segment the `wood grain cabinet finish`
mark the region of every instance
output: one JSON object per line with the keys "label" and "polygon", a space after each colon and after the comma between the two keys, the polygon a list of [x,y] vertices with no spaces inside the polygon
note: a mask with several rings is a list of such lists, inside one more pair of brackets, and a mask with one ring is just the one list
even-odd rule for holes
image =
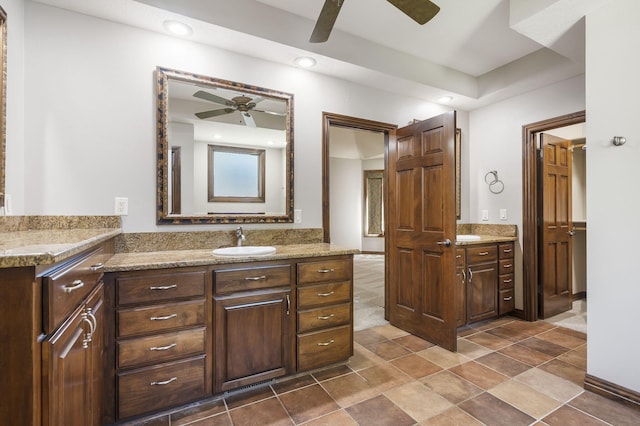
{"label": "wood grain cabinet finish", "polygon": [[514,308],[514,292],[513,288],[514,274],[514,244],[511,242],[501,243],[470,245],[465,248],[456,248],[456,292],[456,318],[458,326],[483,320],[511,312]]}
{"label": "wood grain cabinet finish", "polygon": [[116,419],[123,419],[201,399],[207,395],[207,345],[208,307],[206,295],[206,281],[207,272],[205,268],[177,268],[151,271],[118,272],[115,281],[115,376]]}
{"label": "wood grain cabinet finish", "polygon": [[352,257],[336,259],[324,259],[317,261],[300,262],[297,266],[297,318],[297,371],[303,371],[344,361],[353,355],[353,266]]}

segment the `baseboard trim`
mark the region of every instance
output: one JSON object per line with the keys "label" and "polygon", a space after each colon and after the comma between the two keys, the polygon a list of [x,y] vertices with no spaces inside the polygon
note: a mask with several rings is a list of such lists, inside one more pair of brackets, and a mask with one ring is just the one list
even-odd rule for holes
{"label": "baseboard trim", "polygon": [[586,299],[587,297],[586,291],[582,291],[572,295],[572,301],[580,300],[582,299]]}
{"label": "baseboard trim", "polygon": [[596,393],[607,398],[624,404],[630,407],[640,411],[640,393],[623,387],[588,374],[585,377],[584,388],[589,391]]}
{"label": "baseboard trim", "polygon": [[514,309],[509,315],[517,318],[523,320],[525,319],[524,315],[524,311],[521,309]]}
{"label": "baseboard trim", "polygon": [[362,250],[357,254],[369,254],[382,255],[386,253],[383,251],[362,251]]}

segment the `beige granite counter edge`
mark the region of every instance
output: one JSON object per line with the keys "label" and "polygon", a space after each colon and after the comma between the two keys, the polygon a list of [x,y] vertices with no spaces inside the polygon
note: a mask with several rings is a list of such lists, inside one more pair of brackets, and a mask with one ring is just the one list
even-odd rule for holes
{"label": "beige granite counter edge", "polygon": [[509,242],[518,240],[518,236],[506,236],[484,235],[479,235],[481,239],[472,241],[460,241],[456,242],[455,246],[464,246],[484,244],[492,243]]}

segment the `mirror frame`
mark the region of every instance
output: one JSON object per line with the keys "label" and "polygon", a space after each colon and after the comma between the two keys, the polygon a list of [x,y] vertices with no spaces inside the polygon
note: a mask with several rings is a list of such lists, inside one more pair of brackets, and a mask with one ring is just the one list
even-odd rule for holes
{"label": "mirror frame", "polygon": [[7,15],[4,9],[0,6],[0,82],[0,208],[5,207],[5,182],[6,144],[6,107],[7,69]]}
{"label": "mirror frame", "polygon": [[[247,223],[293,223],[294,195],[294,164],[293,94],[273,90],[256,86],[160,67],[156,67],[157,137],[156,152],[157,170],[156,179],[157,225],[182,224],[224,224]],[[241,91],[251,94],[279,99],[285,101],[287,114],[286,123],[286,178],[285,211],[283,215],[232,214],[220,214],[198,215],[170,214],[168,179],[169,175],[168,166],[170,142],[168,136],[169,91],[168,87],[170,79],[206,86],[213,86],[231,90]]]}

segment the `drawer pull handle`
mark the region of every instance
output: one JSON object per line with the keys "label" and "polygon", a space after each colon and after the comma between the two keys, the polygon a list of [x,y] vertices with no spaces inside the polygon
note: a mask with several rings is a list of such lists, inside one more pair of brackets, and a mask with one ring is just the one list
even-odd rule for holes
{"label": "drawer pull handle", "polygon": [[456,255],[456,258],[459,259],[463,256],[460,255]]}
{"label": "drawer pull handle", "polygon": [[64,286],[63,289],[65,293],[70,293],[83,287],[85,284],[83,281],[78,279],[78,280],[73,281],[71,285]]}
{"label": "drawer pull handle", "polygon": [[149,350],[152,351],[165,351],[173,348],[177,346],[176,342],[171,344],[166,346],[154,347],[150,347]]}
{"label": "drawer pull handle", "polygon": [[506,264],[502,266],[505,268],[511,268],[512,266],[512,264]]}
{"label": "drawer pull handle", "polygon": [[250,277],[245,277],[244,279],[248,281],[254,281],[265,280],[267,277],[264,275],[260,276]]}
{"label": "drawer pull handle", "polygon": [[325,316],[318,316],[317,319],[320,320],[327,320],[333,318],[335,316],[333,313]]}
{"label": "drawer pull handle", "polygon": [[332,295],[336,293],[333,291],[329,291],[331,292],[323,293],[318,293],[317,296],[322,297],[327,297]]}
{"label": "drawer pull handle", "polygon": [[466,280],[466,274],[464,270],[464,269],[461,270],[462,276],[462,281],[463,285]]}
{"label": "drawer pull handle", "polygon": [[514,280],[510,279],[505,279],[507,280],[503,280],[503,283],[507,284],[512,282]]}
{"label": "drawer pull handle", "polygon": [[90,267],[91,271],[98,271],[104,269],[104,265],[101,261],[100,263],[95,264]]}
{"label": "drawer pull handle", "polygon": [[153,317],[148,318],[152,321],[156,321],[167,320],[177,317],[177,315],[176,313],[165,316]]}
{"label": "drawer pull handle", "polygon": [[489,252],[485,252],[487,251],[483,252],[479,252],[478,255],[480,256],[484,256],[489,255]]}
{"label": "drawer pull handle", "polygon": [[157,286],[150,286],[149,289],[152,290],[166,290],[178,288],[176,284],[173,285]]}
{"label": "drawer pull handle", "polygon": [[332,339],[327,342],[323,342],[317,343],[317,346],[328,346],[335,342],[335,341],[336,340]]}
{"label": "drawer pull handle", "polygon": [[513,251],[510,249],[507,249],[503,250],[503,253],[510,253]]}
{"label": "drawer pull handle", "polygon": [[289,294],[287,294],[286,297],[287,306],[286,309],[286,315],[290,315],[291,302]]}
{"label": "drawer pull handle", "polygon": [[173,378],[163,381],[155,381],[150,383],[150,386],[161,385],[167,385],[175,381],[177,381],[177,377],[171,377]]}
{"label": "drawer pull handle", "polygon": [[511,296],[503,298],[504,301],[508,301],[512,300],[512,298],[514,297]]}
{"label": "drawer pull handle", "polygon": [[330,273],[335,271],[335,269],[331,268],[333,269],[320,269],[316,272],[321,273]]}

